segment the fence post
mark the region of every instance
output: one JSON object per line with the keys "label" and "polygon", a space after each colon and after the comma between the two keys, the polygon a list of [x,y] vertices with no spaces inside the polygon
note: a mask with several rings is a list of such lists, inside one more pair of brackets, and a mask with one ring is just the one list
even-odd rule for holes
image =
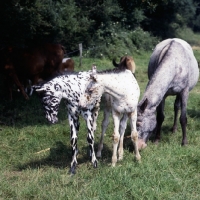
{"label": "fence post", "polygon": [[82,66],[82,43],[80,43],[79,46],[80,57],[80,61],[79,66]]}

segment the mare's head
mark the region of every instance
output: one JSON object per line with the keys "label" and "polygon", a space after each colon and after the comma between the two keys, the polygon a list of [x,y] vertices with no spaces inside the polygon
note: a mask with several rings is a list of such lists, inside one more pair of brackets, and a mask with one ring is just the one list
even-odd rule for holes
{"label": "mare's head", "polygon": [[155,112],[152,112],[150,103],[147,98],[145,100],[141,100],[138,105],[137,118],[137,123],[138,139],[139,137],[138,144],[138,148],[141,149],[146,147],[147,145],[146,143],[149,138],[154,130],[156,126],[156,117]]}
{"label": "mare's head", "polygon": [[59,107],[60,102],[62,98],[62,88],[60,84],[52,81],[50,81],[41,86],[33,86],[33,90],[34,88],[38,93],[41,99],[43,107],[45,112],[46,118],[50,123],[55,124],[58,120],[57,115]]}
{"label": "mare's head", "polygon": [[83,108],[90,108],[95,106],[95,104],[99,102],[102,94],[103,92],[103,88],[98,82],[98,77],[96,69],[96,66],[92,66],[92,72],[90,76],[90,80],[88,85],[86,87],[85,92],[81,95],[79,105]]}

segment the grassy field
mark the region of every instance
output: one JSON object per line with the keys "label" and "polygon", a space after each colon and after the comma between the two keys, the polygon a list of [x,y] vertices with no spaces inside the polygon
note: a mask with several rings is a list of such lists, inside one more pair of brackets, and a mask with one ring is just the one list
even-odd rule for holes
{"label": "grassy field", "polygon": [[[11,103],[3,98],[4,92],[0,91],[0,190],[0,199],[11,199],[22,200],[26,199],[49,200],[58,200],[67,199],[71,200],[80,199],[110,200],[127,199],[189,199],[200,199],[200,100],[200,81],[197,85],[191,92],[188,103],[188,119],[187,134],[189,144],[185,147],[181,147],[181,129],[179,124],[177,133],[173,134],[170,131],[173,120],[173,109],[174,97],[168,97],[166,101],[165,114],[165,119],[162,129],[162,140],[157,146],[148,141],[148,147],[141,152],[142,162],[140,163],[135,162],[133,158],[133,147],[129,137],[125,137],[124,147],[125,149],[123,161],[118,162],[115,168],[111,167],[113,125],[111,120],[105,138],[104,149],[98,163],[98,168],[94,169],[89,161],[88,154],[88,147],[86,139],[87,130],[83,118],[80,118],[81,125],[78,140],[79,155],[78,156],[78,166],[76,175],[72,176],[68,174],[71,159],[70,136],[70,130],[67,119],[65,107],[62,102],[59,111],[59,122],[55,125],[49,125],[45,118],[41,104],[36,94],[31,97],[29,101],[24,100],[20,93],[14,92],[14,99]],[[134,54],[134,58],[137,66],[136,72],[136,76],[141,89],[141,98],[147,83],[147,66],[151,52]],[[76,66],[76,71],[89,70],[92,64],[95,63],[98,69],[103,69],[112,68],[112,64],[110,60],[102,59],[103,60],[83,58],[83,67]],[[103,113],[101,109],[98,119],[98,124],[95,136],[95,148],[97,148],[101,131],[101,122],[103,117]],[[200,60],[200,50],[196,49],[194,52],[197,60]],[[126,136],[130,136],[130,129],[129,124],[126,130]],[[79,58],[74,58],[77,64],[79,62]]]}

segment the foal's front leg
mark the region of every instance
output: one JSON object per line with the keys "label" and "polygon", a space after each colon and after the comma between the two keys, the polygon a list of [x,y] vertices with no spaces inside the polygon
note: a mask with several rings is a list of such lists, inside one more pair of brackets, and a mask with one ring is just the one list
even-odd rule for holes
{"label": "foal's front leg", "polygon": [[131,129],[131,137],[134,147],[135,155],[137,161],[138,159],[138,162],[141,158],[138,148],[138,133],[136,129],[137,113],[137,108],[135,111],[129,114]]}
{"label": "foal's front leg", "polygon": [[87,139],[89,146],[90,156],[91,162],[92,162],[94,167],[96,168],[97,166],[98,161],[97,160],[95,155],[94,146],[94,131],[96,127],[94,126],[96,126],[94,120],[97,120],[93,118],[93,114],[92,111],[89,110],[83,113],[84,120],[85,119],[88,131]]}
{"label": "foal's front leg", "polygon": [[114,127],[113,140],[113,148],[112,163],[113,168],[116,164],[117,160],[117,150],[120,136],[119,131],[120,117],[120,113],[116,112],[117,111],[112,110],[112,114],[114,123]]}
{"label": "foal's front leg", "polygon": [[76,167],[77,163],[77,156],[78,152],[77,143],[77,134],[79,130],[79,113],[75,111],[75,113],[70,113],[68,109],[69,114],[68,112],[68,118],[70,127],[71,139],[72,156],[72,158],[70,172],[70,173],[75,174]]}
{"label": "foal's front leg", "polygon": [[122,160],[123,158],[123,153],[124,151],[123,146],[124,134],[127,126],[127,122],[128,118],[127,114],[126,115],[125,113],[120,121],[120,125],[119,129],[120,135],[120,140],[119,144],[118,153],[119,157],[118,160]]}

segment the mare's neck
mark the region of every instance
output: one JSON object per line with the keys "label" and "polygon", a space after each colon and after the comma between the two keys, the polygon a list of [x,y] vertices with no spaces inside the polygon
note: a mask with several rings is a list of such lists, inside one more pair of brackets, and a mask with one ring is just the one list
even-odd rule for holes
{"label": "mare's neck", "polygon": [[143,99],[148,99],[150,107],[156,109],[156,108],[160,103],[163,99],[170,87],[174,77],[175,72],[175,68],[172,66],[173,67],[169,67],[159,66],[159,70],[158,68],[157,70],[151,78],[148,83],[146,89],[144,93]]}

